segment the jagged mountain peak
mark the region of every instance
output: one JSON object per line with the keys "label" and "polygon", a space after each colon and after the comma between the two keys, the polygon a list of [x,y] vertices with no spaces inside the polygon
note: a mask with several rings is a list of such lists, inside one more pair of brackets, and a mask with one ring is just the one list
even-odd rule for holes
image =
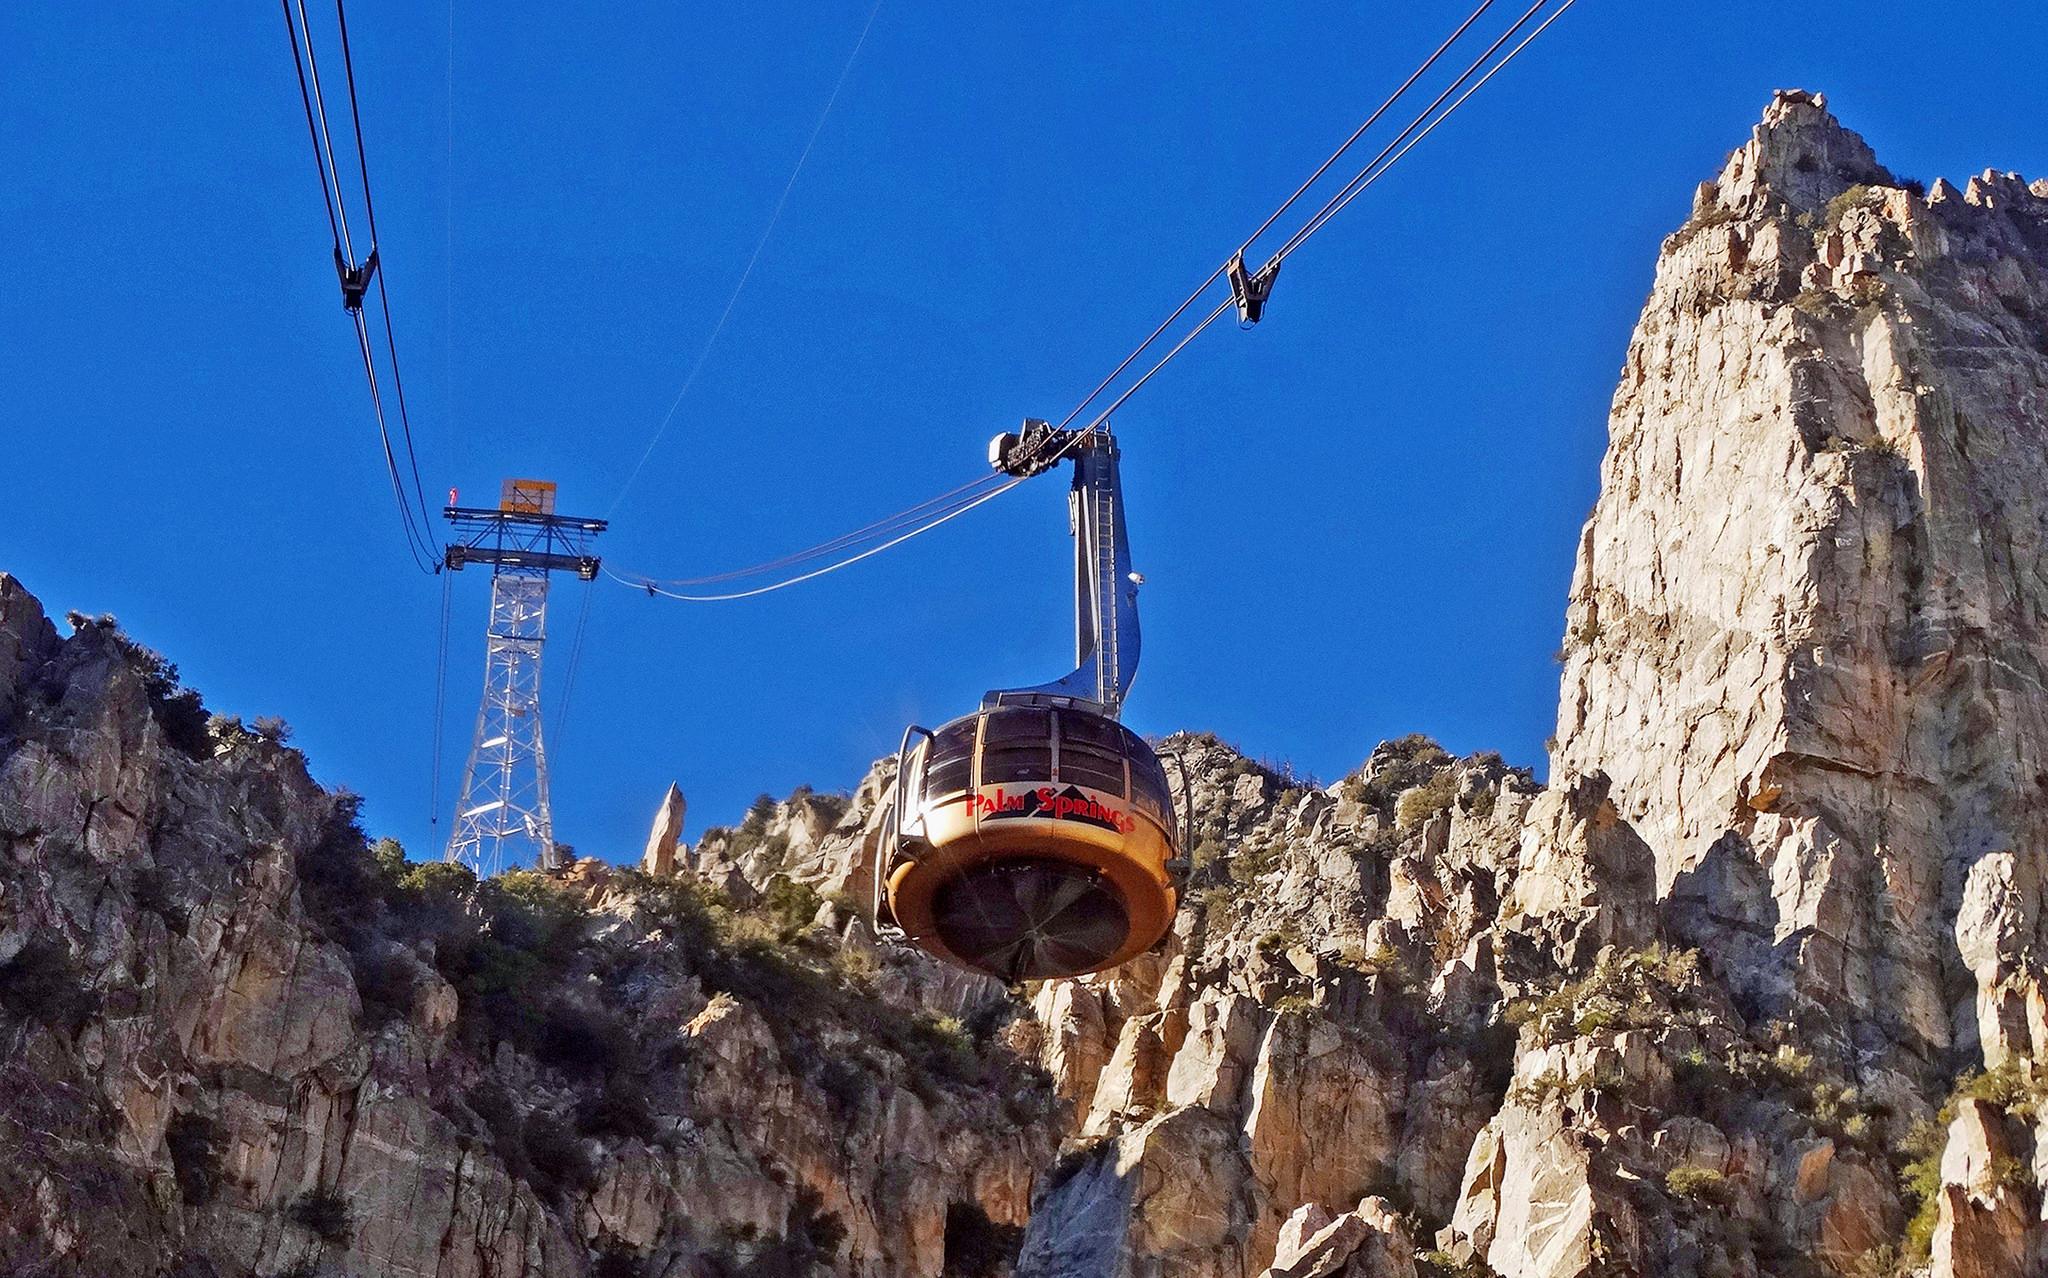
{"label": "jagged mountain peak", "polygon": [[1862,137],[1842,125],[1828,109],[1825,95],[1795,89],[1778,91],[1751,134],[1751,141],[1731,153],[1715,184],[1715,199],[1725,208],[1751,211],[1775,197],[1802,214],[1823,211],[1829,202],[1853,185],[1898,185]]}

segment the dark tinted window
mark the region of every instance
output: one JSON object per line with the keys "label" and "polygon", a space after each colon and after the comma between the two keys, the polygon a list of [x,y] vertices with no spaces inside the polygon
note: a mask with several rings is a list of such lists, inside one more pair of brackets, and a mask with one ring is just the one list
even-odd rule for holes
{"label": "dark tinted window", "polygon": [[924,777],[924,790],[927,797],[961,792],[969,789],[969,778],[975,742],[976,717],[970,716],[939,730],[927,754],[927,762]]}
{"label": "dark tinted window", "polygon": [[1063,744],[1069,742],[1092,747],[1105,753],[1121,753],[1123,746],[1123,738],[1129,734],[1116,721],[1083,712],[1064,712],[1061,716],[1061,735]]}
{"label": "dark tinted window", "polygon": [[1169,826],[1173,826],[1172,800],[1165,771],[1159,760],[1140,739],[1126,732],[1126,745],[1129,750],[1133,800],[1136,804]]}
{"label": "dark tinted window", "polygon": [[1050,711],[1042,708],[1000,709],[987,715],[983,732],[983,748],[980,784],[1028,782],[1049,782],[1052,778],[1052,728]]}
{"label": "dark tinted window", "polygon": [[1066,712],[1061,714],[1061,733],[1059,757],[1059,781],[1084,786],[1122,796],[1127,794],[1120,727],[1112,721],[1084,713]]}

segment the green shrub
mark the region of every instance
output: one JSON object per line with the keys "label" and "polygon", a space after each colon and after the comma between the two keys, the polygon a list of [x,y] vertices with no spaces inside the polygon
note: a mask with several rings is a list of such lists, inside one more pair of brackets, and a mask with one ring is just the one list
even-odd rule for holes
{"label": "green shrub", "polygon": [[1505,1010],[1506,1018],[1515,1025],[1534,1023],[1544,1042],[1559,1043],[1579,1035],[1613,1029],[1654,1029],[1673,1023],[1690,1024],[1705,1011],[1697,978],[1699,962],[1697,952],[1653,945],[1640,950],[1603,955],[1590,974],[1539,999],[1520,999]]}
{"label": "green shrub", "polygon": [[138,908],[159,915],[173,931],[183,933],[189,922],[189,914],[178,902],[173,892],[169,876],[158,866],[140,866],[135,869],[131,883],[131,890]]}
{"label": "green shrub", "polygon": [[873,1089],[873,1083],[866,1072],[842,1057],[829,1055],[818,1062],[812,1077],[839,1115],[849,1117],[860,1113]]}
{"label": "green shrub", "polygon": [[793,940],[813,925],[824,903],[815,890],[784,875],[778,875],[770,880],[763,895],[762,906],[777,926],[778,939],[784,942]]}
{"label": "green shrub", "polygon": [[347,1248],[352,1240],[353,1223],[350,1205],[345,1197],[327,1188],[317,1188],[301,1194],[286,1211],[288,1219],[332,1245]]}
{"label": "green shrub", "polygon": [[1987,1101],[2009,1117],[2027,1123],[2041,1114],[2044,1098],[2048,1098],[2048,1071],[2027,1057],[2011,1056],[1989,1070],[1965,1072],[1957,1081],[1948,1104],[1943,1111],[1945,1123],[1953,1119],[1955,1102],[1964,1098]]}
{"label": "green shrub", "polygon": [[1204,937],[1212,940],[1219,939],[1229,932],[1232,921],[1231,915],[1234,894],[1230,889],[1220,886],[1211,886],[1200,889],[1194,898]]}
{"label": "green shrub", "polygon": [[296,850],[294,861],[299,883],[301,900],[320,935],[356,949],[364,944],[391,886],[371,852],[360,822],[361,796],[345,789],[336,789],[329,794],[329,808],[313,845]]}
{"label": "green shrub", "polygon": [[1402,830],[1412,830],[1439,813],[1448,809],[1457,797],[1459,782],[1456,770],[1446,767],[1419,786],[1404,791],[1399,797],[1396,813],[1396,826]]}
{"label": "green shrub", "polygon": [[1418,1278],[1492,1278],[1494,1271],[1480,1261],[1474,1260],[1460,1261],[1447,1251],[1437,1250],[1418,1254],[1416,1258]]}
{"label": "green shrub", "polygon": [[1866,202],[1874,188],[1861,183],[1853,185],[1830,200],[1825,212],[1825,225],[1828,230],[1837,229],[1850,210]]}
{"label": "green shrub", "polygon": [[[431,861],[415,864],[403,863],[397,867],[402,873],[397,883],[402,892],[422,903],[436,904],[456,902],[475,893],[479,881],[469,867],[460,863]],[[378,857],[380,864],[389,865],[386,853]],[[380,841],[380,849],[388,841]]]}
{"label": "green shrub", "polygon": [[282,747],[288,743],[292,736],[292,728],[283,718],[275,716],[261,716],[252,722],[249,729],[253,734],[274,745]]}
{"label": "green shrub", "polygon": [[1411,734],[1381,745],[1359,772],[1345,781],[1340,791],[1344,796],[1369,806],[1384,818],[1395,817],[1395,803],[1404,792],[1429,783],[1442,768],[1454,761],[1452,756],[1432,739],[1422,734]]}
{"label": "green shrub", "polygon": [[[1933,1119],[1916,1122],[1893,1147],[1892,1156],[1905,1204],[1912,1209],[1900,1251],[1908,1264],[1919,1265],[1928,1257],[1938,1216],[1941,1179],[1940,1166],[1950,1124],[1955,1120],[1958,1100],[1971,1099],[1987,1102],[2014,1120],[2029,1124],[2041,1114],[2048,1096],[2048,1069],[2029,1058],[2014,1056],[1989,1069],[1967,1071],[1958,1078],[1949,1097]],[[2017,1159],[2000,1159],[1988,1170],[1996,1185],[2030,1192],[2035,1186],[2031,1167]]]}
{"label": "green shrub", "polygon": [[1276,841],[1265,838],[1252,838],[1240,843],[1234,855],[1229,858],[1228,867],[1229,879],[1240,886],[1249,887],[1279,865],[1283,849]]}
{"label": "green shrub", "polygon": [[1915,1123],[1897,1145],[1897,1156],[1903,1162],[1898,1174],[1904,1204],[1912,1209],[1904,1232],[1903,1253],[1908,1261],[1918,1263],[1927,1257],[1938,1218],[1940,1189],[1942,1184],[1940,1165],[1947,1138],[1947,1119],[1939,1118]]}
{"label": "green shrub", "polygon": [[1711,1168],[1690,1166],[1680,1166],[1667,1173],[1665,1180],[1667,1190],[1675,1196],[1710,1204],[1725,1204],[1732,1198],[1732,1189],[1727,1177],[1719,1171]]}
{"label": "green shrub", "polygon": [[980,1074],[975,1042],[957,1018],[945,1015],[935,1016],[921,1013],[911,1017],[907,1056],[929,1075],[958,1082],[972,1081]]}
{"label": "green shrub", "polygon": [[178,668],[160,654],[113,628],[113,618],[104,616],[93,623],[111,631],[113,640],[139,678],[153,718],[168,744],[194,759],[210,758],[215,745],[209,728],[210,715],[197,691],[181,686]]}
{"label": "green shrub", "polygon": [[822,1211],[821,1197],[814,1190],[804,1188],[799,1190],[785,1222],[784,1234],[766,1244],[743,1266],[728,1270],[738,1278],[809,1278],[820,1269],[831,1267],[847,1232],[835,1213]]}
{"label": "green shrub", "polygon": [[508,1175],[533,1185],[537,1179],[524,1145],[524,1124],[517,1106],[503,1086],[495,1081],[485,1081],[469,1089],[464,1099],[467,1110],[477,1119],[492,1149],[506,1166]]}

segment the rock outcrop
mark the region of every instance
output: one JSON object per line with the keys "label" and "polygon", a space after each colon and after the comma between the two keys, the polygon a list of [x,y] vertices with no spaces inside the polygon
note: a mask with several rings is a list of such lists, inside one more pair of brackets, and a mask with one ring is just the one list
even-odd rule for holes
{"label": "rock outcrop", "polygon": [[1785,92],[1666,243],[1615,394],[1602,486],[1572,581],[1552,778],[1405,737],[1329,785],[1259,765],[1210,736],[1173,736],[1194,818],[1189,889],[1170,937],[1120,971],[1013,992],[877,943],[862,916],[894,776],[886,759],[845,796],[801,791],[682,848],[666,805],[641,874],[583,861],[559,881],[515,874],[483,885],[364,843],[347,799],[320,791],[276,728],[207,719],[170,670],[97,621],[62,639],[18,585],[0,576],[0,1246],[0,1268],[79,1274],[1015,1275],[1019,1278],[1578,1278],[1599,1275],[2000,1278],[2048,1273],[2048,1021],[2041,852],[2048,829],[2048,185],[1994,173],[1925,190],[1894,175],[1811,94]]}
{"label": "rock outcrop", "polygon": [[687,805],[679,786],[672,782],[658,808],[640,862],[641,870],[652,876],[665,877],[673,874],[684,825]]}
{"label": "rock outcrop", "polygon": [[585,1274],[940,1273],[950,1250],[1022,1225],[1034,1179],[1055,1153],[1062,1114],[1045,1076],[1001,1042],[1002,1007],[981,1007],[972,1027],[888,999],[885,959],[846,952],[819,919],[842,916],[812,893],[779,892],[750,910],[702,887],[579,863],[561,881],[517,873],[480,885],[458,867],[409,865],[394,846],[367,847],[348,795],[323,792],[274,724],[260,731],[206,716],[165,665],[101,620],[61,638],[17,581],[0,575],[0,1200],[0,1271],[11,1274],[571,1276]]}

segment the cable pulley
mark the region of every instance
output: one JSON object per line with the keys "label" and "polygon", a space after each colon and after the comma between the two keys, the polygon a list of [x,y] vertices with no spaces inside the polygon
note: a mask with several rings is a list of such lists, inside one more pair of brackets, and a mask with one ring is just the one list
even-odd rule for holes
{"label": "cable pulley", "polygon": [[1283,261],[1277,256],[1270,260],[1255,273],[1247,274],[1241,250],[1231,258],[1226,269],[1233,300],[1238,311],[1242,328],[1256,325],[1262,317],[1274,283]]}
{"label": "cable pulley", "polygon": [[343,296],[344,309],[352,315],[361,311],[368,288],[377,270],[379,259],[374,243],[367,257],[360,265],[352,265],[343,256],[340,249],[336,248],[334,258]]}

